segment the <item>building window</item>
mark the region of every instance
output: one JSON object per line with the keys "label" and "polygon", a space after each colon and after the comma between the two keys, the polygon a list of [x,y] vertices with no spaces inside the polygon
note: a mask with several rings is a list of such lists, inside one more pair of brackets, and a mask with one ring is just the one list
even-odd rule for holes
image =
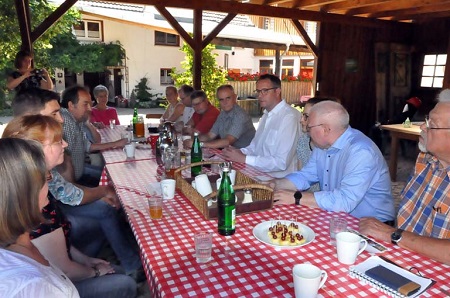
{"label": "building window", "polygon": [[266,73],[273,74],[273,61],[271,60],[260,60],[259,63],[259,70],[260,74],[264,74]]}
{"label": "building window", "polygon": [[295,75],[294,74],[294,59],[285,59],[287,60],[282,60],[282,75],[291,76]]}
{"label": "building window", "polygon": [[160,70],[160,84],[163,85],[173,85],[174,83],[173,78],[172,80],[171,73],[172,69],[168,68],[163,68],[161,69]]}
{"label": "building window", "polygon": [[102,30],[102,21],[82,20],[77,24],[73,26],[74,32],[77,38],[77,39],[82,40],[103,41]]}
{"label": "building window", "polygon": [[424,60],[422,74],[421,82],[420,86],[422,87],[443,88],[443,82],[446,62],[447,58],[447,54],[438,54],[436,55],[425,55]]}
{"label": "building window", "polygon": [[157,31],[155,31],[155,45],[177,46],[181,45],[180,44],[180,40],[178,35],[168,33]]}
{"label": "building window", "polygon": [[272,18],[267,17],[263,17],[263,20],[262,29],[269,30],[275,31],[274,30],[274,19]]}

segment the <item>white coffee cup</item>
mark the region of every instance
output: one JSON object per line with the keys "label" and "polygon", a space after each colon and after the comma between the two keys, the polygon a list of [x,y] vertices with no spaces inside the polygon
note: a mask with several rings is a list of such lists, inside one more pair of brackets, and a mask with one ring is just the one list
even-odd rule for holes
{"label": "white coffee cup", "polygon": [[195,177],[195,186],[196,190],[200,193],[200,195],[204,197],[212,193],[212,189],[211,184],[206,174],[201,174]]}
{"label": "white coffee cup", "polygon": [[161,181],[161,192],[164,200],[165,199],[173,199],[175,194],[175,189],[176,181],[173,179],[165,179]]}
{"label": "white coffee cup", "polygon": [[127,158],[134,158],[135,154],[135,150],[136,144],[134,143],[128,143],[130,144],[126,144],[123,150],[125,151]]}
{"label": "white coffee cup", "polygon": [[295,297],[298,298],[316,298],[318,291],[324,284],[327,279],[327,275],[326,271],[320,269],[314,265],[304,263],[306,264],[298,264],[293,267],[293,274]]}
{"label": "white coffee cup", "polygon": [[[354,264],[358,255],[363,251],[364,251],[367,246],[367,241],[359,236],[353,233],[349,232],[341,232],[336,234],[337,255],[340,263],[349,265]],[[360,247],[360,243],[364,243],[361,249]]]}
{"label": "white coffee cup", "polygon": [[[236,170],[232,169],[229,173],[230,174],[228,174],[232,185],[235,185],[236,175]],[[222,172],[220,172],[220,177],[222,177]]]}

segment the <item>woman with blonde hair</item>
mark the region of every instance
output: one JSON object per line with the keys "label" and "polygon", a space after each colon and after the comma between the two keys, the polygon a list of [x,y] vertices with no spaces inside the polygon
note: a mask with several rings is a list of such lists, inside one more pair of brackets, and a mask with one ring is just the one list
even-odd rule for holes
{"label": "woman with blonde hair", "polygon": [[[131,276],[124,275],[120,267],[114,266],[103,260],[89,257],[71,245],[69,236],[71,227],[52,194],[48,191],[48,204],[42,210],[47,222],[40,224],[31,234],[33,244],[38,248],[40,252],[67,275],[75,285],[81,297],[91,297],[95,298],[108,297],[135,297],[137,285]],[[3,136],[25,139],[30,139],[40,142],[43,147],[47,170],[51,170],[64,160],[64,148],[68,145],[62,138],[62,125],[51,117],[39,115],[28,115],[16,118],[9,122],[4,131]]]}
{"label": "woman with blonde hair", "polygon": [[30,239],[29,233],[31,229],[36,227],[43,220],[40,211],[48,202],[47,197],[46,168],[45,159],[40,145],[36,142],[17,139],[8,138],[0,140],[0,271],[0,297],[79,297],[77,290],[72,283],[61,270],[51,264],[47,260],[33,244]]}

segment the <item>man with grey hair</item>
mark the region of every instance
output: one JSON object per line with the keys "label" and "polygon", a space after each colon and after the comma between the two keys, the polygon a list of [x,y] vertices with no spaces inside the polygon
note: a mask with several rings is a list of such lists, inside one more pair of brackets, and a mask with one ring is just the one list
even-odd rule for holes
{"label": "man with grey hair", "polygon": [[446,89],[439,94],[439,101],[421,126],[421,135],[419,139],[419,148],[422,152],[418,155],[413,174],[401,194],[402,199],[397,217],[397,228],[385,225],[374,218],[362,218],[360,224],[360,231],[366,235],[370,235],[378,239],[391,242],[401,247],[421,254],[446,264],[450,266],[450,138],[450,89]]}
{"label": "man with grey hair", "polygon": [[[314,148],[310,159],[301,171],[292,173],[280,180],[275,180],[276,188],[275,198],[284,203],[293,203],[321,208],[328,211],[344,211],[358,218],[365,217],[374,217],[393,226],[394,214],[394,203],[391,193],[391,186],[389,172],[386,162],[377,146],[366,136],[359,131],[349,126],[349,114],[340,103],[329,101],[324,101],[313,106],[309,114],[307,130],[311,137]],[[307,189],[317,181],[320,185],[320,192],[300,192]]]}

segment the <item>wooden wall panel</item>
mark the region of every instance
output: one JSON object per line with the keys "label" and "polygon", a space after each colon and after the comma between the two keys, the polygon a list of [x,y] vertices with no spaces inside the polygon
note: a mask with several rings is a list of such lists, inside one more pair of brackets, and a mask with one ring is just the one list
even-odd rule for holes
{"label": "wooden wall panel", "polygon": [[375,59],[375,44],[382,41],[389,42],[410,43],[410,32],[399,32],[383,29],[321,23],[319,47],[320,51],[317,74],[317,81],[319,85],[319,91],[315,94],[325,96],[334,96],[341,99],[342,103],[350,113],[350,124],[367,134],[376,120]]}

